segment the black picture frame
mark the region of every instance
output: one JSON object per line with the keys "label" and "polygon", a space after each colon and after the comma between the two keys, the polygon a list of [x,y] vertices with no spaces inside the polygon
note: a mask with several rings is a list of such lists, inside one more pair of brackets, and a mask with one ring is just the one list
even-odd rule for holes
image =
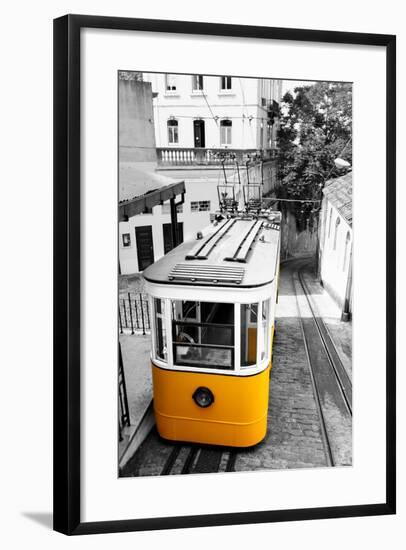
{"label": "black picture frame", "polygon": [[[395,192],[396,134],[395,122],[396,108],[396,36],[372,34],[190,22],[75,15],[67,15],[54,20],[54,452],[54,530],[70,535],[209,526],[394,514],[396,509],[396,417],[395,371],[396,357],[396,257],[395,233],[396,219]],[[387,247],[386,284],[386,499],[383,503],[285,510],[125,520],[81,523],[80,502],[80,347],[81,343],[80,330],[80,226],[80,31],[84,28],[92,28],[224,36],[374,46],[386,47],[386,243]]]}

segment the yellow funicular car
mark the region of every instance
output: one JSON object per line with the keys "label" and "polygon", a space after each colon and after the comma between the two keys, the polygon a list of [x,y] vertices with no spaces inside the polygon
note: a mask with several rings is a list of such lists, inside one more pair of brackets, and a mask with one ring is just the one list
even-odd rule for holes
{"label": "yellow funicular car", "polygon": [[165,439],[228,446],[246,447],[259,443],[266,435],[270,376],[280,250],[280,211],[262,210],[254,213],[243,212],[221,216],[195,239],[180,245],[143,271],[152,314],[152,365],[155,419],[159,434]]}

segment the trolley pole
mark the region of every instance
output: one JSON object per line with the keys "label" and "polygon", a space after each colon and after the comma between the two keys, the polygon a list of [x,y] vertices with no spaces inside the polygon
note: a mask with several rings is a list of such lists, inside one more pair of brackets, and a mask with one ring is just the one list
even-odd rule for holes
{"label": "trolley pole", "polygon": [[221,160],[222,166],[224,177],[225,184],[227,185],[227,180],[225,168],[225,162],[224,158]]}
{"label": "trolley pole", "polygon": [[240,172],[239,169],[238,159],[236,159],[236,165],[238,178],[239,186],[241,186]]}

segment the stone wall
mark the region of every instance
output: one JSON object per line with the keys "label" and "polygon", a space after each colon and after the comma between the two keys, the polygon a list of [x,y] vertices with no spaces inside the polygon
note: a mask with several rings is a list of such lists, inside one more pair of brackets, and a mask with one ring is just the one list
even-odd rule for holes
{"label": "stone wall", "polygon": [[131,80],[119,80],[118,85],[119,107],[119,160],[126,162],[152,162],[156,161],[154,122],[153,112],[152,91],[150,83]]}
{"label": "stone wall", "polygon": [[317,223],[314,223],[312,227],[309,222],[303,230],[298,230],[295,213],[285,207],[282,213],[281,238],[281,260],[296,257],[308,256],[316,253],[318,236],[317,233]]}

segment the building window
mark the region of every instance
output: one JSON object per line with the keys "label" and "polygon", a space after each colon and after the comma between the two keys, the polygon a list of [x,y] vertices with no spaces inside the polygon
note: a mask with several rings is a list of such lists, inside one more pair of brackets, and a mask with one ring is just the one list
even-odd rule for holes
{"label": "building window", "polygon": [[334,239],[333,246],[333,250],[336,250],[337,244],[338,229],[340,224],[340,220],[339,217],[337,217],[335,225]]}
{"label": "building window", "polygon": [[165,77],[165,89],[167,92],[170,91],[175,91],[177,90],[176,83],[176,75],[172,74],[166,74]]}
{"label": "building window", "polygon": [[349,248],[351,237],[350,233],[348,230],[346,237],[344,254],[343,267],[343,271],[345,271],[349,254]]}
{"label": "building window", "polygon": [[222,120],[220,123],[220,145],[231,145],[232,141],[232,124],[231,120]]}
{"label": "building window", "polygon": [[[161,213],[164,215],[170,214],[170,204],[171,203],[167,202],[163,204],[161,208]],[[183,204],[179,204],[178,206],[177,204],[177,213],[183,213]]]}
{"label": "building window", "polygon": [[172,304],[172,332],[174,364],[200,368],[212,368],[230,370],[234,369],[234,303],[197,302],[174,300]]}
{"label": "building window", "polygon": [[122,236],[122,243],[123,247],[130,247],[131,245],[131,240],[130,233],[123,233]]}
{"label": "building window", "polygon": [[169,119],[167,123],[168,131],[168,143],[171,144],[178,144],[179,142],[178,125],[178,121],[173,119]]}
{"label": "building window", "polygon": [[206,200],[202,201],[191,201],[190,205],[191,207],[191,212],[197,212],[210,211],[211,205],[210,201],[209,200]]}
{"label": "building window", "polygon": [[203,89],[203,76],[201,75],[192,75],[192,90],[193,92],[198,91],[202,91]]}
{"label": "building window", "polygon": [[223,76],[221,77],[220,78],[220,87],[221,91],[225,91],[233,89],[232,88],[232,78],[229,76]]}
{"label": "building window", "polygon": [[331,231],[331,227],[332,217],[333,210],[334,209],[330,208],[330,212],[328,228],[328,238],[330,238]]}

